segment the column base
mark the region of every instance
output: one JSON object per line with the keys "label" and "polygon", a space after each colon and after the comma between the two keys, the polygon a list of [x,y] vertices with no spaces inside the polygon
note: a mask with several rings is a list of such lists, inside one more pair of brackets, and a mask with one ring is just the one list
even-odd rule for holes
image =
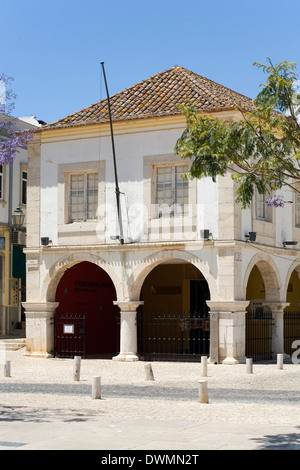
{"label": "column base", "polygon": [[273,354],[272,352],[272,358],[273,360],[277,360],[277,355],[279,354],[283,354],[283,360],[288,360],[292,357],[290,355],[283,352],[284,353],[278,353],[274,352]]}
{"label": "column base", "polygon": [[40,358],[44,358],[49,359],[47,358],[52,358],[55,357],[51,354],[47,353],[41,353],[35,352],[25,351],[23,355],[24,356],[29,357]]}
{"label": "column base", "polygon": [[139,361],[139,357],[136,354],[132,353],[121,353],[111,359],[114,361],[125,362],[130,362]]}
{"label": "column base", "polygon": [[245,364],[246,362],[246,357],[242,356],[243,357],[236,357],[238,358],[232,357],[226,357],[226,358],[222,360],[221,358],[220,362],[221,364],[228,365]]}
{"label": "column base", "polygon": [[214,365],[219,363],[219,361],[214,358],[212,360],[209,356],[207,359],[207,363],[210,364]]}

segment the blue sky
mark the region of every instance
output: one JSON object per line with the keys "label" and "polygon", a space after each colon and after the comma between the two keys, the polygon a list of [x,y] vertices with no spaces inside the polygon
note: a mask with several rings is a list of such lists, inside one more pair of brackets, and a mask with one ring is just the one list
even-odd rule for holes
{"label": "blue sky", "polygon": [[231,88],[252,98],[259,92],[259,84],[264,81],[264,74],[252,65],[254,61],[265,62],[268,56],[275,62],[282,60],[297,62],[300,74],[300,30],[299,26],[300,10],[300,0],[253,0],[249,1],[239,0],[152,0],[148,2],[133,0],[52,0],[44,3],[39,0],[0,0],[1,30],[0,72],[14,77],[14,90],[17,94],[15,116],[35,115],[39,119],[52,122],[98,101],[106,96],[100,62],[104,62],[110,95],[122,90],[175,65],[179,65]]}

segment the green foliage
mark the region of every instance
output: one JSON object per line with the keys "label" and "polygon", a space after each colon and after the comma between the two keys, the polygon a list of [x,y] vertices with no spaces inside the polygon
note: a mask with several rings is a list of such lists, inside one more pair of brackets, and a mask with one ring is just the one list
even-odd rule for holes
{"label": "green foliage", "polygon": [[286,185],[298,192],[296,187],[300,177],[299,161],[300,157],[300,131],[297,117],[298,110],[294,103],[297,96],[297,76],[294,71],[297,65],[283,61],[274,66],[270,60],[268,65],[254,63],[268,74],[266,84],[262,86],[262,90],[253,102],[253,110],[245,112],[240,106],[241,119],[237,122],[199,116],[195,108],[181,105],[180,109],[185,116],[187,125],[183,133],[176,143],[175,152],[182,159],[192,159],[191,171],[185,176],[192,178],[201,178],[209,175],[215,182],[218,177],[230,172],[238,187],[236,197],[237,202],[241,203],[243,208],[249,206],[252,200],[255,188],[261,193],[269,195]]}

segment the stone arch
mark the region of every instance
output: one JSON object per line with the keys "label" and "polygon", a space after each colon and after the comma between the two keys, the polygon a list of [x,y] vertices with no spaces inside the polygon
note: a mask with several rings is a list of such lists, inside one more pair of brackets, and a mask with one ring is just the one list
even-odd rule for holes
{"label": "stone arch", "polygon": [[118,276],[113,267],[104,260],[98,256],[92,254],[86,253],[74,253],[62,258],[55,263],[49,270],[45,279],[43,283],[42,293],[45,298],[47,302],[54,302],[55,298],[56,290],[59,282],[66,270],[79,263],[85,261],[95,264],[104,270],[110,277],[115,287],[118,299],[121,294],[121,284]]}
{"label": "stone arch", "polygon": [[254,255],[248,265],[244,276],[243,291],[244,298],[246,298],[247,287],[249,279],[252,270],[256,265],[259,270],[264,282],[265,288],[265,296],[266,300],[272,301],[276,301],[280,300],[282,294],[279,280],[280,278],[279,272],[277,266],[273,260],[270,256],[263,254],[259,253]]}
{"label": "stone arch", "polygon": [[294,261],[290,266],[286,274],[285,282],[283,286],[283,294],[286,295],[291,276],[295,269],[297,272],[300,279],[300,261]]}
{"label": "stone arch", "polygon": [[177,250],[165,250],[156,252],[151,255],[144,258],[134,270],[129,278],[128,282],[129,294],[132,300],[136,300],[139,299],[143,284],[148,274],[158,265],[168,260],[174,260],[176,259],[190,263],[196,267],[202,274],[205,278],[208,284],[212,301],[218,297],[216,280],[212,274],[207,264],[191,253]]}

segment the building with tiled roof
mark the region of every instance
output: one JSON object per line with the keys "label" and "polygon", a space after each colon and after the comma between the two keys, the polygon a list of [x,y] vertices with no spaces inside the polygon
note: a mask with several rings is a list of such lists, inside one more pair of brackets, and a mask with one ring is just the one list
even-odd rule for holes
{"label": "building with tiled roof", "polygon": [[[179,66],[176,66],[151,77],[110,97],[113,122],[140,119],[181,115],[178,104],[193,104],[201,112],[209,113],[233,110],[239,107],[247,111],[251,110],[252,100],[230,89]],[[66,117],[56,122],[46,125],[43,129],[49,129],[88,125],[107,122],[109,117],[107,98],[99,102]]]}
{"label": "building with tiled roof", "polygon": [[[107,98],[56,122],[41,126],[29,147],[28,178],[27,247],[26,354],[31,355],[69,357],[76,355],[113,358],[120,361],[147,360],[200,360],[201,355],[209,356],[210,361],[234,364],[245,361],[246,355],[255,359],[269,359],[278,353],[290,353],[291,336],[284,338],[284,308],[297,308],[300,301],[300,258],[296,245],[283,245],[284,240],[297,240],[300,235],[300,203],[293,194],[286,193],[287,201],[294,197],[294,204],[279,210],[267,207],[261,196],[257,194],[250,209],[243,210],[235,203],[236,187],[230,174],[213,181],[209,178],[189,180],[181,176],[190,169],[191,161],[179,159],[173,150],[186,125],[185,118],[178,108],[179,104],[193,105],[201,114],[226,119],[241,119],[241,110],[246,111],[252,108],[251,99],[176,65],[110,97],[118,185],[117,189]],[[120,219],[118,215],[116,195],[120,196]],[[255,341],[257,337],[264,337],[264,341]],[[256,330],[264,324],[263,332]]]}

